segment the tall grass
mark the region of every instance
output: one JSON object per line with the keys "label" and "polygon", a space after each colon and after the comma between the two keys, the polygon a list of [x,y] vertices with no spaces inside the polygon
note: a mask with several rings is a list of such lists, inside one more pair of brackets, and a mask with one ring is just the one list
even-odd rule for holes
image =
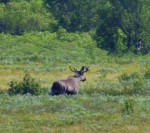
{"label": "tall grass", "polygon": [[[22,36],[15,36],[15,37],[10,35],[0,34],[1,42],[0,41],[0,46],[2,50],[0,54],[1,64],[13,64],[17,62],[21,63],[25,62],[29,63],[30,62],[39,62],[51,65],[51,67],[61,66],[63,64],[72,64],[84,62],[87,63],[94,63],[98,61],[102,61],[105,60],[106,54],[106,52],[96,48],[96,44],[95,42],[90,35],[91,34],[85,33],[80,34],[78,33],[70,33],[62,34],[60,38],[60,36],[58,32],[54,33],[45,32],[43,33],[26,33]],[[97,57],[101,57],[102,58],[97,58]]]}
{"label": "tall grass", "polygon": [[[149,102],[149,97],[132,97],[135,103],[131,106],[126,106],[132,101],[123,96],[108,96],[96,94],[91,95],[66,96],[53,97],[49,97],[45,95],[38,96],[19,96],[21,95],[10,97],[7,95],[1,95],[0,101],[2,104],[0,110],[1,115],[0,116],[1,121],[0,122],[0,127],[1,125],[0,131],[3,132],[31,132],[29,131],[36,132],[46,132],[50,131],[53,132],[64,129],[64,132],[69,132],[69,127],[74,127],[74,126],[78,128],[77,132],[87,131],[94,132],[108,132],[112,130],[118,132],[120,131],[125,132],[123,131],[143,132],[148,130],[150,120],[148,116],[150,116],[149,109],[150,109]],[[130,129],[121,128],[123,126],[130,127],[131,123],[134,128]],[[141,129],[139,126],[141,122],[145,125]],[[72,128],[71,132],[76,132],[75,128]],[[129,115],[126,111],[131,113]],[[133,107],[134,111],[131,111]]]}
{"label": "tall grass", "polygon": [[[68,33],[60,30],[55,33],[44,32],[42,33],[26,33],[21,36],[15,36],[0,34],[0,80],[0,132],[6,133],[19,132],[42,132],[46,133],[48,132],[69,133],[73,132],[77,133],[86,132],[113,132],[117,133],[124,132],[135,132],[139,133],[144,132],[149,132],[150,128],[149,124],[150,122],[150,106],[149,102],[150,88],[149,67],[150,63],[149,59],[149,55],[137,57],[130,55],[125,55],[121,58],[106,54],[108,53],[97,48],[95,43],[89,33]],[[90,71],[84,75],[88,80],[80,85],[79,95],[75,96],[59,96],[49,97],[47,94],[50,89],[51,85],[55,80],[64,79],[73,74],[70,71],[68,67],[69,65],[79,68],[83,65],[89,65]],[[22,82],[25,73],[30,73],[33,78],[44,88],[46,88],[45,94],[41,94],[38,96],[32,96],[27,94],[10,96],[6,93],[9,87],[7,84],[14,80],[18,83]]]}

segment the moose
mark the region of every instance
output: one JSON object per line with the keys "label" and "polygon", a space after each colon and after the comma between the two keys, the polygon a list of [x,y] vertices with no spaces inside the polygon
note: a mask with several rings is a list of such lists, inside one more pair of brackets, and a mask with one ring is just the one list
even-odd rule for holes
{"label": "moose", "polygon": [[51,92],[49,94],[50,96],[59,95],[67,94],[67,95],[71,94],[70,95],[78,94],[79,90],[79,84],[82,80],[82,82],[86,81],[86,78],[84,77],[84,73],[88,71],[89,71],[89,67],[84,66],[83,65],[79,71],[74,68],[69,67],[71,71],[75,73],[75,75],[73,76],[71,76],[64,80],[60,80],[53,82],[51,89]]}

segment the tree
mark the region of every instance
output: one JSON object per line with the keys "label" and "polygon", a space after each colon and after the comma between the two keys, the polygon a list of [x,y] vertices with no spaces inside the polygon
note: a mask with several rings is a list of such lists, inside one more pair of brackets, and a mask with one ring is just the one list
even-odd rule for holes
{"label": "tree", "polygon": [[147,48],[148,42],[146,42],[147,39],[142,36],[150,31],[144,32],[144,27],[149,25],[148,24],[144,19],[149,18],[150,13],[149,15],[148,10],[147,11],[147,16],[143,17],[144,11],[148,8],[144,6],[145,1],[147,1],[147,3],[150,7],[150,1],[149,4],[147,0],[144,0],[117,0],[105,0],[107,1],[103,1],[103,6],[100,8],[99,13],[99,19],[101,20],[98,27],[96,32],[97,38],[98,46],[107,50],[111,52],[118,52],[118,50],[116,47],[116,40],[117,38],[117,41],[119,36],[116,35],[120,32],[117,31],[121,31],[125,36],[121,39],[122,41],[122,46],[125,45],[126,50],[124,49],[123,51],[131,51],[135,53],[139,53],[146,54],[148,51],[144,48]]}
{"label": "tree", "polygon": [[[124,32],[121,28],[121,17],[122,9],[119,2],[115,1],[112,3],[114,1],[104,0],[101,5],[101,8],[99,10],[99,18],[100,22],[96,32],[98,45],[101,48],[108,50],[110,52],[118,52],[119,49],[116,47],[117,39],[118,41],[120,36],[121,37],[119,34],[121,33],[117,31],[121,31],[123,35],[124,33]],[[124,46],[124,43],[126,43],[126,39],[124,36],[124,39],[120,39],[123,41],[121,42]]]}
{"label": "tree", "polygon": [[140,52],[146,54],[150,52],[150,14],[149,10],[150,12],[149,6],[150,8],[150,1],[148,0],[143,0],[142,3],[142,7],[140,17],[141,21],[142,19],[142,23],[141,38],[141,47]]}
{"label": "tree", "polygon": [[97,25],[98,21],[98,16],[97,11],[101,2],[101,0],[65,0],[45,0],[45,5],[54,15],[56,19],[57,17],[59,24],[59,25],[66,29],[70,32],[79,31],[88,31],[92,29],[95,29]]}
{"label": "tree", "polygon": [[42,0],[37,0],[36,2],[34,1],[29,2],[25,1],[19,2],[11,2],[8,4],[4,5],[0,4],[0,8],[1,12],[0,17],[0,32],[13,34],[17,35],[21,35],[23,32],[36,31],[52,31],[54,30],[56,25],[57,25],[57,22],[51,13],[48,13],[42,4]]}

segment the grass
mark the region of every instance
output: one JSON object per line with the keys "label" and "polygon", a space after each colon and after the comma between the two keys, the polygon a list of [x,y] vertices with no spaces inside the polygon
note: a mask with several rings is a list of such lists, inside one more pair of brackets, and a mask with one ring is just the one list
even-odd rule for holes
{"label": "grass", "polygon": [[[1,125],[0,132],[11,132],[9,131],[17,132],[49,132],[47,131],[56,132],[54,131],[60,132],[60,130],[67,132],[71,131],[72,132],[82,132],[80,131],[87,132],[85,131],[94,132],[107,132],[111,131],[122,132],[126,131],[124,127],[128,128],[127,131],[132,132],[145,132],[149,130],[150,115],[149,110],[150,109],[149,102],[149,97],[131,97],[135,102],[133,107],[135,111],[129,115],[125,113],[126,109],[125,102],[127,99],[127,97],[121,96],[105,96],[97,94],[87,95],[82,95],[76,96],[68,96],[50,97],[43,95],[37,97],[33,96],[19,96],[21,95],[10,97],[7,95],[1,95],[1,100],[0,98],[2,104],[0,112],[1,113],[0,118],[0,127]],[[134,127],[131,129],[129,128]]]}
{"label": "grass", "polygon": [[[1,39],[0,46],[2,50],[0,53],[0,98],[0,132],[5,133],[35,132],[44,133],[52,132],[57,133],[97,133],[104,133],[109,132],[120,133],[124,132],[131,133],[146,133],[150,132],[150,103],[150,81],[149,76],[150,74],[149,69],[150,63],[149,59],[150,55],[136,57],[132,55],[125,55],[122,57],[108,56],[106,51],[99,50],[94,42],[88,33],[67,33],[58,37],[57,33],[49,33],[45,32],[43,33],[26,33],[22,36],[15,36],[0,34]],[[90,67],[90,71],[84,74],[88,81],[81,83],[79,95],[75,96],[59,96],[49,97],[47,94],[53,82],[58,79],[64,79],[73,74],[69,69],[68,65],[79,68],[84,65],[88,65]],[[20,95],[12,96],[7,95],[8,83],[13,80],[21,81],[27,71],[33,78],[40,83],[43,88],[45,88],[45,94],[41,94],[40,96]]]}
{"label": "grass", "polygon": [[[47,70],[47,66],[41,65],[43,64],[32,63],[31,64],[5,65],[1,65],[1,70],[0,68],[1,73],[0,77],[1,81],[2,81],[0,85],[1,90],[6,90],[9,82],[14,79],[15,80],[20,81],[23,77],[26,72],[29,72],[35,79],[39,81],[44,88],[49,88],[52,83],[54,80],[67,78],[68,76],[73,75],[68,66],[64,67],[57,67],[54,69],[53,67],[53,71],[51,70]],[[98,82],[106,81],[109,82],[117,82],[120,75],[124,73],[133,73],[139,71],[137,72],[142,73],[138,70],[140,69],[138,65],[133,63],[124,65],[122,65],[114,63],[103,63],[99,64],[91,64],[90,66],[90,70],[87,74],[86,72],[85,75],[87,78],[87,82],[82,84],[85,85],[89,85]],[[78,68],[79,69],[80,69],[79,65]],[[134,69],[130,69],[133,68],[134,66]]]}
{"label": "grass", "polygon": [[[89,72],[84,75],[88,78],[86,82],[81,84],[81,88],[80,92],[78,96],[70,96],[48,97],[48,94],[37,96],[19,95],[10,97],[5,93],[8,87],[7,83],[14,79],[18,81],[22,79],[26,71],[30,72],[32,77],[39,81],[39,82],[43,87],[47,88],[47,92],[48,92],[53,81],[57,79],[63,79],[73,74],[66,65],[61,71],[61,68],[57,68],[53,71],[45,71],[45,66],[41,66],[43,65],[34,63],[22,65],[1,65],[1,83],[1,87],[4,92],[0,97],[0,101],[1,105],[0,110],[0,132],[5,132],[9,133],[14,132],[45,132],[68,133],[73,132],[71,133],[90,132],[88,133],[97,132],[130,132],[134,132],[139,133],[144,132],[149,132],[150,128],[149,124],[150,122],[150,114],[149,112],[150,108],[149,103],[150,99],[149,95],[150,89],[148,85],[149,81],[148,79],[144,79],[147,81],[147,94],[135,95],[125,95],[124,91],[122,91],[120,87],[118,79],[124,72],[130,74],[136,72],[141,73],[141,69],[139,65],[135,63],[128,64],[122,65],[114,63],[106,63],[99,64],[91,64]],[[128,107],[126,103],[130,104],[130,98],[134,104]],[[123,92],[119,94],[120,90]]]}

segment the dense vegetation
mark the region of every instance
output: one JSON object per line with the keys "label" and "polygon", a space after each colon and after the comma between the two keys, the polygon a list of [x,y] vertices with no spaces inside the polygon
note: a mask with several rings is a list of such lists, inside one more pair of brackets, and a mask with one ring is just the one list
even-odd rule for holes
{"label": "dense vegetation", "polygon": [[129,51],[136,53],[140,53],[145,54],[149,52],[150,48],[150,42],[149,37],[150,39],[149,33],[150,31],[149,26],[150,28],[149,21],[150,17],[149,8],[150,4],[149,0],[107,0],[72,0],[67,1],[51,0],[52,1],[46,0],[46,4],[48,8],[54,15],[58,20],[59,24],[69,31],[85,31],[96,30],[96,38],[98,46],[107,50],[111,52],[122,53]]}
{"label": "dense vegetation", "polygon": [[0,33],[8,33],[12,34],[19,35],[25,32],[38,31],[56,31],[60,26],[67,30],[67,32],[87,32],[91,31],[95,40],[97,41],[97,46],[106,50],[120,54],[131,52],[138,54],[145,54],[149,53],[150,49],[150,26],[149,22],[150,16],[149,10],[150,4],[149,0],[95,0],[69,0],[64,1],[56,0],[24,0],[20,1],[16,0],[2,0],[0,6]]}
{"label": "dense vegetation", "polygon": [[35,1],[37,2],[31,1],[32,2],[22,1],[18,2],[14,0],[14,1],[11,2],[5,5],[4,4],[0,4],[0,13],[1,11],[0,18],[0,32],[3,33],[7,33],[15,35],[20,35],[25,32],[38,31],[44,31],[48,30],[49,31],[53,31],[57,23],[57,22],[52,15],[52,14],[47,12],[46,9],[43,8],[41,0]]}
{"label": "dense vegetation", "polygon": [[[150,16],[149,12],[150,0],[57,0],[0,0],[0,132],[5,133],[36,132],[51,133],[77,133],[92,132],[97,133],[102,132],[113,132],[118,133],[123,132],[134,133],[146,133],[150,132],[150,77],[150,33],[150,27],[149,22]],[[51,84],[56,80],[66,78],[72,74],[67,66],[71,66],[81,68],[82,65],[89,65],[90,71],[84,75],[88,80],[80,85],[79,95],[73,96],[58,96],[50,97],[48,94]]]}
{"label": "dense vegetation", "polygon": [[[139,133],[144,132],[149,132],[150,115],[149,111],[150,107],[149,105],[150,85],[150,71],[149,67],[150,63],[150,55],[140,56],[127,55],[122,57],[108,56],[106,51],[101,50],[96,47],[96,43],[92,38],[90,33],[67,33],[65,29],[60,29],[55,33],[43,32],[29,33],[25,33],[21,36],[17,36],[1,34],[1,39],[0,46],[1,50],[0,57],[0,82],[0,101],[1,105],[0,110],[0,132],[8,133],[15,132],[69,132],[67,133],[74,132],[78,133],[85,132],[109,132],[111,131],[120,133],[121,132],[135,132]],[[67,96],[49,97],[47,94],[53,81],[58,79],[62,79],[72,75],[68,67],[70,65],[80,68],[84,64],[89,65],[90,71],[86,75],[87,81],[80,85],[81,89],[78,96]],[[34,90],[36,91],[38,96],[32,96]],[[39,86],[34,82],[33,78],[42,86]],[[30,73],[31,78],[25,75],[25,73]],[[18,95],[10,96],[7,94],[20,94]],[[40,90],[44,87],[43,91],[37,91],[38,88]]]}
{"label": "dense vegetation", "polygon": [[[68,33],[63,29],[59,29],[56,33],[43,32],[43,33],[39,32],[35,33],[25,33],[21,36],[16,36],[1,34],[0,37],[1,38],[0,45],[1,50],[2,50],[0,54],[0,63],[3,64],[12,64],[20,62],[21,63],[37,62],[41,62],[45,64],[47,63],[48,64],[52,67],[67,65],[72,64],[77,64],[77,63],[81,64],[84,62],[85,64],[92,63],[99,61],[105,60],[106,55],[107,53],[106,52],[99,49],[97,49],[95,41],[92,38],[89,33],[84,33],[80,34],[74,33]],[[101,56],[105,56],[104,58]]]}
{"label": "dense vegetation", "polygon": [[16,133],[23,132],[34,132],[34,133],[38,132],[42,132],[49,133],[47,132],[58,133],[71,133],[69,132],[76,133],[87,132],[91,133],[93,132],[97,133],[102,132],[106,133],[107,132],[113,132],[117,133],[124,132],[128,132],[130,133],[135,132],[139,133],[144,132],[148,133],[150,128],[149,126],[150,120],[150,106],[149,102],[150,98],[148,97],[129,98],[122,96],[107,96],[96,94],[94,94],[89,97],[88,95],[71,96],[65,97],[66,96],[58,97],[49,97],[45,95],[42,95],[38,97],[32,96],[17,96],[9,97],[6,95],[1,95],[0,102],[2,103],[0,111],[1,115],[0,116],[0,132],[7,133],[18,132]]}

